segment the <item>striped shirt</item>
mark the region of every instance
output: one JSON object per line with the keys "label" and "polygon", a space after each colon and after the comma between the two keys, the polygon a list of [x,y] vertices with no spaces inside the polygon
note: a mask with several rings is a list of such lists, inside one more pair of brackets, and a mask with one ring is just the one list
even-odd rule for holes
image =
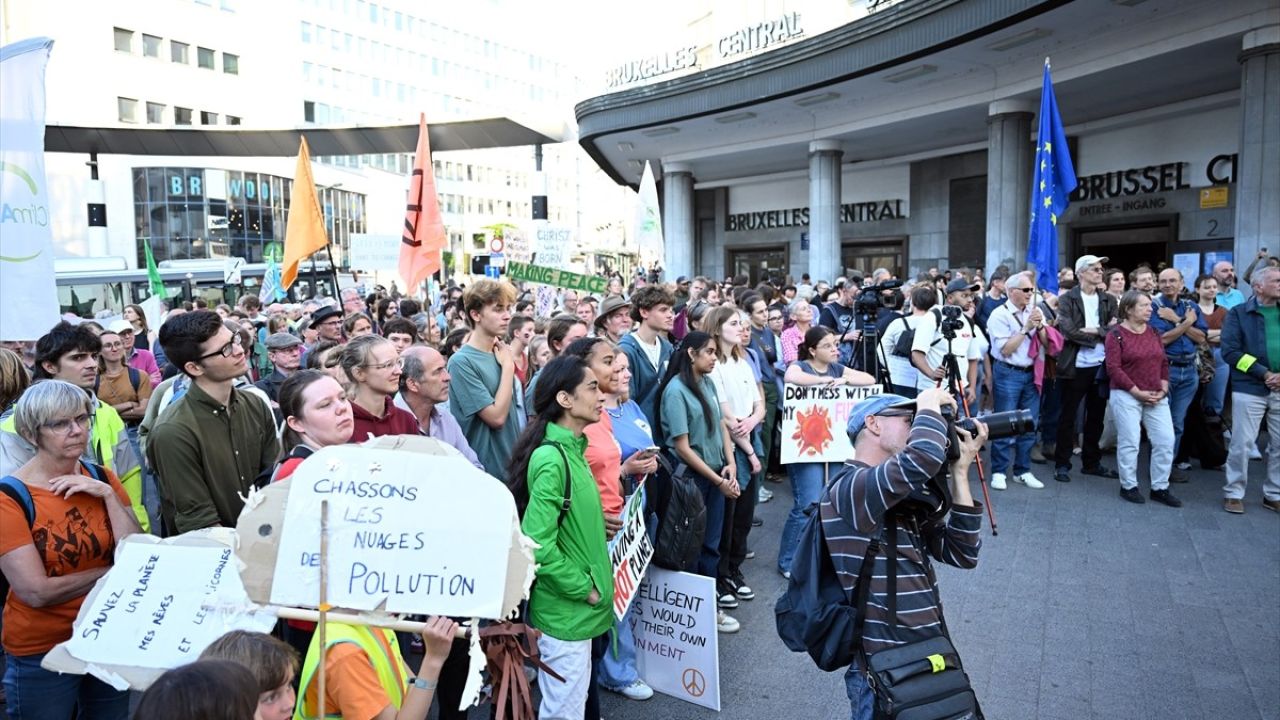
{"label": "striped shirt", "polygon": [[[897,537],[897,629],[891,633],[887,600],[887,564],[883,549],[875,555],[867,603],[863,645],[866,655],[891,647],[942,635],[943,629],[936,580],[929,556],[948,564],[965,569],[975,567],[980,546],[981,509],[976,502],[974,507],[953,506],[945,522],[932,522],[912,516],[899,518]],[[871,539],[883,536],[885,514],[940,470],[945,462],[946,426],[940,415],[930,410],[917,413],[905,449],[875,468],[853,461],[841,468],[821,504],[823,528],[835,570],[851,598]],[[862,667],[861,657],[854,661]]]}

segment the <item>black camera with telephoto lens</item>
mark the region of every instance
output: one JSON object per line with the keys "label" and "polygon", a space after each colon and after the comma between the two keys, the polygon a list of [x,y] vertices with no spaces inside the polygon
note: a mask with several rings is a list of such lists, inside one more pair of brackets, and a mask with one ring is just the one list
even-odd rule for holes
{"label": "black camera with telephoto lens", "polygon": [[[976,418],[988,427],[988,441],[1012,437],[1035,431],[1036,424],[1029,410],[1021,409],[992,413]],[[953,410],[949,407],[942,410],[943,417],[947,424],[947,433],[948,437],[947,454],[948,461],[956,461],[959,457],[959,439],[956,429],[963,428],[972,435],[977,435],[977,426],[974,418],[955,418]]]}
{"label": "black camera with telephoto lens", "polygon": [[881,294],[885,291],[900,288],[904,282],[900,280],[888,280],[876,285],[862,288],[860,294],[856,297],[854,306],[855,312],[861,315],[874,317],[882,306],[888,307],[892,299]]}

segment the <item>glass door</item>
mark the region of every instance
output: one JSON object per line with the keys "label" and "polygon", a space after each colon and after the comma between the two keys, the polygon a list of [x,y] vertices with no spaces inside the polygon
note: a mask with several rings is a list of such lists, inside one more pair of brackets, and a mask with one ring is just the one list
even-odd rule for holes
{"label": "glass door", "polygon": [[747,275],[749,279],[748,285],[752,287],[767,280],[780,285],[784,284],[789,270],[787,245],[729,249],[727,266],[730,270],[730,276]]}

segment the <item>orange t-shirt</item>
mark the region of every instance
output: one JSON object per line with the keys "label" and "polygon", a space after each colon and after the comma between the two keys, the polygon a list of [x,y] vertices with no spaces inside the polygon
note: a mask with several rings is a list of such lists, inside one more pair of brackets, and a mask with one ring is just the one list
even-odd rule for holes
{"label": "orange t-shirt", "polygon": [[[28,529],[23,509],[9,496],[0,494],[0,556],[26,545],[34,545],[43,562],[47,576],[56,577],[112,565],[115,540],[104,501],[82,492],[65,499],[45,489],[28,486],[35,510],[33,526]],[[44,653],[71,637],[73,623],[84,599],[83,595],[56,605],[39,608],[28,606],[11,589],[4,608],[2,645],[7,653],[18,657]],[[114,474],[106,469],[106,475],[118,499],[125,508],[130,508],[130,499]],[[87,474],[81,464],[78,469],[81,474]]]}
{"label": "orange t-shirt", "polygon": [[[326,654],[326,714],[339,715],[345,720],[371,720],[392,703],[386,691],[383,687],[367,655],[356,645],[344,642],[332,646]],[[318,672],[307,688],[305,695],[306,706],[314,713],[318,711]],[[390,657],[391,652],[383,640],[382,634],[376,632],[372,634]],[[401,675],[407,687],[408,670],[402,667]]]}
{"label": "orange t-shirt", "polygon": [[621,449],[613,433],[612,420],[606,409],[602,409],[599,422],[588,425],[583,432],[589,442],[584,454],[599,489],[603,510],[606,515],[618,516],[622,513],[625,503],[621,493]]}

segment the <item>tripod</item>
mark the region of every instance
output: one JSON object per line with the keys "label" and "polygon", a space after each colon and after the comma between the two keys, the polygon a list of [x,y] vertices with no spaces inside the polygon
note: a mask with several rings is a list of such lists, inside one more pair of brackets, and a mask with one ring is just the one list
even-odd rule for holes
{"label": "tripod", "polygon": [[852,355],[853,367],[863,371],[875,377],[877,383],[882,385],[886,394],[892,390],[885,364],[880,362],[878,353],[879,345],[878,332],[875,314],[859,313],[862,326],[862,332],[855,344]]}
{"label": "tripod", "polygon": [[[946,387],[963,407],[966,417],[973,417],[971,413],[967,398],[964,393],[964,385],[959,369],[958,363],[952,351],[952,343],[955,337],[954,329],[944,329],[943,333],[947,343],[947,350],[943,357],[944,377],[939,380],[939,386],[946,382]],[[974,458],[977,466],[984,502],[987,508],[993,536],[998,536],[998,528],[990,498],[985,474],[980,454]]]}

